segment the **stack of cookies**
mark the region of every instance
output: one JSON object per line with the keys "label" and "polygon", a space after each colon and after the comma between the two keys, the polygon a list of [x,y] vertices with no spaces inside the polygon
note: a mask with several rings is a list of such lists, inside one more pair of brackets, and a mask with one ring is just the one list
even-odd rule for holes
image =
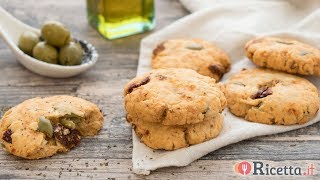
{"label": "stack of cookies", "polygon": [[198,39],[175,39],[162,42],[154,49],[152,57],[152,66],[153,70],[144,75],[131,80],[125,87],[125,106],[127,113],[127,121],[131,123],[136,133],[146,145],[154,149],[172,150],[203,142],[217,136],[222,128],[223,120],[221,113],[227,103],[230,112],[249,121],[267,124],[289,125],[306,123],[314,117],[319,108],[319,97],[317,88],[308,80],[291,74],[310,75],[320,75],[320,51],[312,46],[290,39],[270,37],[252,39],[245,45],[246,55],[253,63],[263,68],[245,69],[235,75],[221,86],[216,84],[226,72],[230,70],[230,60],[224,51],[211,43]]}
{"label": "stack of cookies", "polygon": [[131,123],[136,133],[146,145],[154,149],[158,149],[173,150],[191,145],[200,143],[213,138],[219,134],[223,124],[223,119],[221,113],[226,105],[226,100],[223,94],[215,83],[215,80],[209,77],[201,75],[190,69],[169,68],[167,69],[159,69],[151,71],[142,76],[137,77],[130,81],[125,87],[124,93],[125,99],[125,106],[127,113],[127,121]]}

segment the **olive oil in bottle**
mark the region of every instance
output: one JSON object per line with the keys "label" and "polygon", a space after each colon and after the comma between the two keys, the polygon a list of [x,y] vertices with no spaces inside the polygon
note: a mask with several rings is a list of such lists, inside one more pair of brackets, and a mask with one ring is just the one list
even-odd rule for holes
{"label": "olive oil in bottle", "polygon": [[154,10],[154,0],[87,0],[87,10],[88,20],[91,25],[95,28],[105,37],[109,39],[113,39],[127,36],[135,34],[144,32],[152,29],[155,24],[154,19],[155,15]]}

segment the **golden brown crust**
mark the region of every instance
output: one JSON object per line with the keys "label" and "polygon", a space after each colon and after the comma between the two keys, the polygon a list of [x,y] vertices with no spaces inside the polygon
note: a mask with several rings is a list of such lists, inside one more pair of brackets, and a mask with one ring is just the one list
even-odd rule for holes
{"label": "golden brown crust", "polygon": [[187,125],[172,125],[170,126],[157,123],[147,122],[143,122],[138,120],[134,120],[129,116],[127,116],[127,120],[132,123],[136,134],[140,137],[141,141],[152,149],[156,149],[173,150],[189,146],[190,145],[198,144],[216,137],[218,136],[222,128],[223,124],[223,118],[221,114],[219,114],[212,119],[209,119],[199,123]]}
{"label": "golden brown crust", "polygon": [[147,122],[157,122],[166,125],[181,125],[198,123],[208,119],[211,119],[222,111],[226,105],[226,99],[213,79],[209,77],[203,76],[190,69],[184,69],[171,68],[167,69],[157,69],[143,75],[135,78],[128,83],[124,88],[125,104],[126,111],[134,119]]}
{"label": "golden brown crust", "polygon": [[[6,112],[1,121],[0,126],[0,142],[4,145],[6,150],[14,155],[29,159],[37,159],[51,156],[58,152],[65,152],[70,150],[60,143],[55,141],[54,138],[49,138],[43,133],[38,131],[38,120],[41,115],[49,119],[53,125],[59,123],[59,118],[69,113],[73,113],[84,117],[84,120],[78,124],[76,130],[83,136],[89,136],[97,134],[103,124],[103,117],[98,107],[92,103],[80,98],[62,95],[60,96],[55,96],[40,98],[39,97],[27,100],[12,108]],[[12,141],[11,143],[5,140],[4,136],[6,131],[12,131],[11,137]]]}
{"label": "golden brown crust", "polygon": [[154,49],[152,59],[152,68],[156,69],[163,68],[185,68],[192,69],[196,71],[200,74],[214,78],[217,81],[227,72],[230,70],[230,61],[227,55],[223,50],[212,44],[203,40],[199,39],[172,39],[161,43]]}
{"label": "golden brown crust", "polygon": [[305,79],[293,75],[282,73],[277,71],[255,68],[257,69],[244,70],[230,78],[225,85],[224,91],[227,98],[229,110],[237,116],[243,117],[247,120],[267,124],[278,124],[283,125],[302,124],[307,122],[314,117],[319,108],[319,97],[317,88],[311,83]]}
{"label": "golden brown crust", "polygon": [[261,67],[271,68],[271,69],[283,71],[290,73],[305,75],[320,75],[320,50],[309,45],[295,40],[283,38],[271,37],[260,37],[249,41],[245,46],[246,53],[247,57],[251,60],[257,65]]}

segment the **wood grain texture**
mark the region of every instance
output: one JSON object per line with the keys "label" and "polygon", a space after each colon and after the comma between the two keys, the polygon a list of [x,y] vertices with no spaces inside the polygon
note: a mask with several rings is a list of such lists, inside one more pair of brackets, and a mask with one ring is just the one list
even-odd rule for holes
{"label": "wood grain texture", "polygon": [[[8,178],[25,179],[54,179],[58,178],[65,179],[200,179],[198,180],[207,179],[257,179],[257,176],[249,175],[246,176],[238,174],[234,172],[234,165],[240,161],[234,160],[199,160],[186,167],[177,167],[163,168],[156,171],[149,176],[145,176],[132,174],[131,164],[131,160],[127,159],[100,159],[96,160],[82,158],[81,160],[77,158],[69,161],[56,159],[42,160],[37,160],[32,164],[24,160],[19,160],[19,165],[16,165],[16,161],[8,161],[6,165],[10,166],[4,170],[1,170],[0,178],[4,179]],[[320,161],[298,160],[300,161],[263,161],[264,163],[274,167],[281,167],[286,166],[301,167],[301,171],[302,173],[307,171],[307,167],[311,164],[315,167],[320,167]],[[266,176],[259,176],[259,179],[294,179],[299,177],[293,176]],[[319,179],[320,175],[315,175],[313,176],[304,176],[310,179]],[[25,175],[22,178],[21,174]]]}
{"label": "wood grain texture", "polygon": [[[53,0],[40,1],[32,0],[21,1],[17,0],[0,0],[0,5],[22,21],[35,27],[39,27],[44,20],[54,19],[63,22],[69,26],[75,37],[88,40],[97,47],[100,57],[95,67],[86,73],[73,78],[63,79],[52,79],[39,76],[30,72],[19,64],[4,43],[0,40],[0,115],[2,116],[7,109],[27,99],[38,96],[45,96],[61,94],[67,94],[81,97],[97,103],[104,113],[105,121],[103,129],[96,137],[83,139],[82,143],[77,148],[66,154],[59,154],[47,159],[32,161],[24,160],[10,155],[0,150],[0,179],[14,178],[19,179],[54,179],[58,178],[65,179],[105,179],[109,178],[124,179],[221,179],[244,178],[233,172],[234,164],[242,160],[261,160],[277,165],[305,165],[313,163],[320,168],[320,123],[298,130],[280,134],[255,138],[227,146],[209,154],[188,166],[179,168],[165,168],[157,170],[147,177],[132,174],[131,154],[132,150],[131,128],[125,121],[125,115],[123,104],[122,88],[136,73],[139,51],[140,40],[151,32],[111,41],[104,39],[86,23],[85,0],[70,0],[61,2]],[[184,16],[188,13],[177,0],[156,0],[157,14],[157,24],[156,31]],[[293,177],[277,177],[284,179],[289,179]],[[256,178],[247,176],[252,179]]]}

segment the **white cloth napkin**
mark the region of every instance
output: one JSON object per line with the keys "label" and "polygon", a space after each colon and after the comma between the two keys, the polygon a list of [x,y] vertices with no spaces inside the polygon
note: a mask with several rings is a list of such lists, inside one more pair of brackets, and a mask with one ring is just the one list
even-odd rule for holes
{"label": "white cloth napkin", "polygon": [[[167,39],[174,38],[201,38],[216,44],[227,52],[232,60],[232,68],[230,72],[224,76],[223,81],[227,80],[230,76],[238,72],[243,68],[255,67],[245,56],[244,45],[249,39],[262,35],[270,35],[294,38],[313,45],[319,48],[320,41],[320,0],[270,0],[266,1],[260,0],[250,0],[246,1],[236,0],[181,0],[189,10],[196,12],[179,20],[165,28],[147,37],[142,41],[138,68],[138,75],[142,74],[150,70],[150,60],[153,48],[159,43]],[[257,123],[249,122],[234,116],[227,109],[223,112],[224,120],[224,126],[219,136],[209,141],[199,144],[173,151],[156,151],[145,146],[133,132],[133,153],[132,157],[133,165],[133,171],[138,174],[149,174],[151,170],[163,167],[174,166],[185,166],[197,159],[211,152],[224,146],[257,136],[274,134],[301,128],[320,121],[320,112],[308,124],[288,126],[266,125]],[[307,77],[319,90],[320,88],[320,77],[312,77]]]}

